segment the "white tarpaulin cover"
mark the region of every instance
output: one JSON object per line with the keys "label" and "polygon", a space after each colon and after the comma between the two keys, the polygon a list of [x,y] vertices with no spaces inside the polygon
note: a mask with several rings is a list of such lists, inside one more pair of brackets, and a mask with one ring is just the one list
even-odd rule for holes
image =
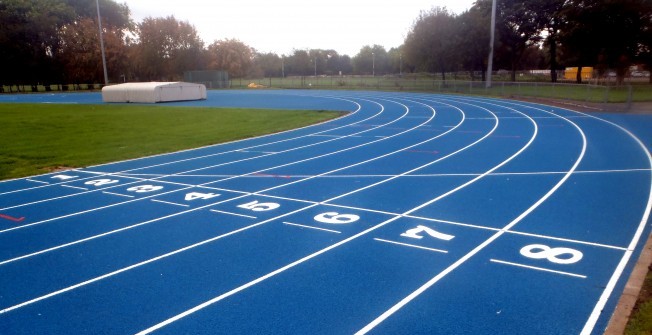
{"label": "white tarpaulin cover", "polygon": [[206,89],[205,85],[185,82],[142,82],[138,83],[127,83],[102,87],[102,97],[104,102],[121,102],[144,103],[151,103],[177,101],[200,100],[207,98]]}

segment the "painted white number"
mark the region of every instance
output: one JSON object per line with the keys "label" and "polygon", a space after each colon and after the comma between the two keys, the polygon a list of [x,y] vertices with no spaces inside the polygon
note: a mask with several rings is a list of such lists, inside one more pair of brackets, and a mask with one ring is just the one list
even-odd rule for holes
{"label": "painted white number", "polygon": [[140,185],[138,186],[132,187],[127,189],[127,191],[138,193],[145,193],[152,192],[160,190],[164,188],[163,186],[145,185]]}
{"label": "painted white number", "polygon": [[93,180],[85,182],[86,185],[100,186],[114,184],[119,182],[119,180],[103,179],[99,179],[97,180]]}
{"label": "painted white number", "polygon": [[[559,264],[572,264],[580,261],[583,257],[583,253],[577,250],[573,249],[560,247],[556,248],[552,248],[548,246],[539,244],[533,244],[523,247],[520,251],[521,254],[526,257],[536,259],[546,259],[551,262]],[[559,257],[566,254],[568,256]]]}
{"label": "painted white number", "polygon": [[424,232],[434,238],[449,241],[455,237],[455,236],[442,233],[436,231],[428,227],[420,225],[415,228],[406,231],[405,233],[401,234],[401,236],[411,238],[417,239],[421,239],[425,236],[419,235],[419,233],[424,233]]}
{"label": "painted white number", "polygon": [[78,176],[60,175],[55,175],[57,176],[52,176],[51,179],[67,180],[71,179],[78,178]]}
{"label": "painted white number", "polygon": [[205,200],[220,196],[220,194],[210,193],[191,192],[186,194],[185,199],[186,201],[190,201],[200,199]]}
{"label": "painted white number", "polygon": [[258,201],[254,201],[249,203],[239,205],[236,207],[241,208],[249,210],[256,212],[267,211],[276,209],[280,207],[280,204],[276,203],[269,202],[267,203],[259,203]]}
{"label": "painted white number", "polygon": [[360,218],[359,216],[351,214],[340,214],[336,212],[328,212],[326,213],[320,214],[314,217],[315,220],[319,222],[331,224],[348,224],[359,220]]}

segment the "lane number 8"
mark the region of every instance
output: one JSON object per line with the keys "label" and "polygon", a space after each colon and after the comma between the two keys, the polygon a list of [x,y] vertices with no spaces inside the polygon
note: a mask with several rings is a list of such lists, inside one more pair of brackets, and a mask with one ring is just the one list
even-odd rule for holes
{"label": "lane number 8", "polygon": [[546,245],[538,244],[524,246],[520,251],[523,256],[534,259],[545,259],[551,262],[559,264],[571,264],[579,262],[583,257],[583,253],[578,250],[562,247],[552,248]]}

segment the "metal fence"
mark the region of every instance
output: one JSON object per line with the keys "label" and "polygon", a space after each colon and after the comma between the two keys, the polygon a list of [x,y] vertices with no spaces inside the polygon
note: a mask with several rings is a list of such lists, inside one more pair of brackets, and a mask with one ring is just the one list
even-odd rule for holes
{"label": "metal fence", "polygon": [[589,108],[608,111],[630,111],[639,102],[652,102],[652,85],[634,85],[630,84],[618,86],[612,85],[580,84],[529,82],[494,82],[490,88],[486,87],[483,81],[445,80],[415,77],[409,78],[389,77],[351,76],[342,77],[338,76],[305,76],[299,77],[248,79],[235,79],[230,81],[230,87],[235,89],[252,87],[296,89],[326,89],[395,91],[440,93],[445,94],[464,94],[511,98],[519,98],[540,99],[548,101],[557,100],[562,103],[571,102],[576,105],[583,105]]}
{"label": "metal fence", "polygon": [[0,93],[27,93],[50,92],[78,91],[89,91],[100,90],[105,85],[101,84],[68,84],[46,85],[39,84],[35,85],[0,85]]}

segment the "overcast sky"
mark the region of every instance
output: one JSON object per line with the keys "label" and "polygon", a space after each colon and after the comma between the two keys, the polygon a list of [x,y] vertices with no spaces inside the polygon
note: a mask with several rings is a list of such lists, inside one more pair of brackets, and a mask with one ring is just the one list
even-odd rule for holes
{"label": "overcast sky", "polygon": [[408,31],[421,10],[428,10],[435,6],[444,6],[454,13],[460,13],[471,7],[475,0],[328,0],[322,1],[278,0],[119,0],[127,3],[136,22],[141,22],[144,17],[161,17],[173,15],[179,20],[188,21],[195,26],[206,45],[223,38],[236,38],[261,52],[271,52],[288,55],[295,49],[335,49],[338,53],[353,56],[365,45],[379,44],[388,49],[401,45]]}

